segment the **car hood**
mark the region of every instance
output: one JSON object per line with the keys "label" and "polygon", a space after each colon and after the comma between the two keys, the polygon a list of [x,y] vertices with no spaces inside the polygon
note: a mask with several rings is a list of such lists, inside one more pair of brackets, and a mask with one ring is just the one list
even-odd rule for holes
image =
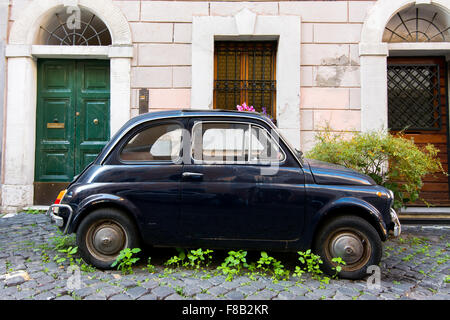
{"label": "car hood", "polygon": [[317,184],[330,185],[376,185],[375,181],[370,177],[366,175],[360,173],[352,169],[346,168],[346,167],[329,163],[315,160],[311,159],[305,159],[309,166],[315,181]]}

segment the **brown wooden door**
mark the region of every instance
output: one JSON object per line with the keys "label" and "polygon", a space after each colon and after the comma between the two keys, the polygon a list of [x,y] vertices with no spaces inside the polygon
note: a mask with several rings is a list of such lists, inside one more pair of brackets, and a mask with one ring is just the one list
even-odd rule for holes
{"label": "brown wooden door", "polygon": [[[441,57],[393,57],[388,59],[388,125],[393,134],[406,127],[405,136],[412,139],[419,146],[423,146],[430,142],[440,150],[439,157],[446,173],[448,170],[448,118],[446,69],[447,67],[445,58]],[[450,206],[449,187],[449,178],[442,174],[426,176],[420,197],[435,206]],[[418,201],[412,206],[424,206],[423,201]]]}

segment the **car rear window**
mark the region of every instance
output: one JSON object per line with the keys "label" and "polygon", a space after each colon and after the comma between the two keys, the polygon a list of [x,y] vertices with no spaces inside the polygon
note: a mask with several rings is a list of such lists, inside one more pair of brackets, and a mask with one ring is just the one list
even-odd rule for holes
{"label": "car rear window", "polygon": [[139,132],[132,137],[121,151],[120,156],[121,160],[128,161],[170,161],[175,162],[180,158],[182,142],[182,127],[177,124],[163,124],[150,127]]}

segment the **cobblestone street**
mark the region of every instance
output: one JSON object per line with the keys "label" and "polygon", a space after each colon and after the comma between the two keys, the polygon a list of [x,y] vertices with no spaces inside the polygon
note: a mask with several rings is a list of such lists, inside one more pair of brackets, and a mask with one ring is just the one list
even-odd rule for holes
{"label": "cobblestone street", "polygon": [[[215,269],[224,260],[217,256],[214,260],[215,264],[205,270],[197,271],[181,268],[169,271],[163,263],[177,252],[173,249],[153,249],[147,252],[156,268],[156,273],[151,273],[146,269],[147,259],[145,255],[133,269],[134,274],[124,275],[117,271],[100,271],[77,262],[78,254],[73,255],[73,262],[81,266],[81,284],[76,288],[75,273],[70,270],[70,258],[55,249],[56,240],[60,235],[44,214],[21,213],[9,218],[0,218],[0,299],[7,300],[38,299],[43,300],[81,300],[128,300],[132,299],[145,300],[174,300],[187,299],[268,300],[272,299],[295,300],[339,300],[450,299],[449,277],[450,273],[450,226],[423,226],[403,225],[402,237],[384,242],[384,254],[381,266],[381,282],[379,288],[368,288],[366,280],[354,281],[332,279],[327,285],[304,275],[301,281],[294,277],[276,283],[268,276],[257,276],[255,281],[246,276],[241,276],[229,281]],[[298,256],[291,254],[275,254],[291,272],[294,270]],[[218,252],[218,256],[227,254]]]}

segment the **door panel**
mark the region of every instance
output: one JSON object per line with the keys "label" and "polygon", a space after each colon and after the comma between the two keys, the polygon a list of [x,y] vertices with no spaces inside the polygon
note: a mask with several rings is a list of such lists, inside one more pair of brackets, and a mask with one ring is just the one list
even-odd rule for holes
{"label": "door panel", "polygon": [[[269,246],[280,241],[294,241],[300,238],[303,230],[305,202],[304,175],[302,169],[298,165],[292,166],[285,148],[286,159],[279,167],[275,165],[269,168],[275,169],[272,175],[268,175],[268,165],[258,164],[266,155],[264,151],[271,150],[270,156],[280,160],[278,149],[269,147],[275,145],[272,139],[267,146],[262,138],[269,135],[255,135],[257,126],[248,131],[249,123],[226,121],[204,121],[201,128],[195,129],[191,136],[195,144],[192,149],[195,160],[191,159],[191,164],[184,164],[181,186],[181,228],[188,239],[199,246],[202,242],[217,241],[221,245],[234,243],[238,240],[251,246],[262,240]],[[196,119],[192,119],[190,129],[194,124]]]}
{"label": "door panel", "polygon": [[183,173],[192,172],[203,174],[203,179],[199,181],[193,181],[183,180],[181,184],[182,188],[182,230],[191,240],[201,240],[212,239],[221,241],[242,239],[247,240],[290,241],[299,239],[303,230],[305,201],[304,178],[302,170],[297,168],[281,168],[275,176],[267,176],[261,175],[261,168],[257,166],[219,165],[184,165]]}
{"label": "door panel", "polygon": [[109,139],[110,99],[110,88],[109,61],[38,60],[38,94],[37,117],[36,158],[35,182],[68,182],[96,157]]}
{"label": "door panel", "polygon": [[80,115],[76,117],[76,148],[79,152],[76,153],[75,164],[75,170],[76,174],[82,171],[86,165],[90,163],[106,144],[109,139],[109,133],[110,105],[109,101],[110,91],[110,82],[109,61],[82,61],[77,63],[79,89],[77,100],[77,110]]}
{"label": "door panel", "polygon": [[74,76],[74,65],[72,61],[39,61],[38,66],[38,96],[37,117],[36,158],[36,181],[48,182],[51,181],[70,181],[73,176],[74,146],[74,119],[73,119],[75,91]]}
{"label": "door panel", "polygon": [[181,184],[182,188],[182,228],[187,237],[191,239],[216,239],[220,240],[233,239],[256,239],[260,237],[254,225],[248,227],[252,217],[251,204],[256,194],[256,177],[250,168],[247,172],[239,165],[185,165],[183,171],[203,174],[203,178],[199,181],[184,179]]}
{"label": "door panel", "polygon": [[108,115],[109,105],[109,101],[105,100],[102,101],[98,100],[92,100],[90,101],[84,101],[83,104],[85,108],[83,120],[84,120],[84,137],[85,142],[92,142],[96,141],[103,142],[107,141],[109,136],[108,131],[109,127],[108,122],[109,113]]}

